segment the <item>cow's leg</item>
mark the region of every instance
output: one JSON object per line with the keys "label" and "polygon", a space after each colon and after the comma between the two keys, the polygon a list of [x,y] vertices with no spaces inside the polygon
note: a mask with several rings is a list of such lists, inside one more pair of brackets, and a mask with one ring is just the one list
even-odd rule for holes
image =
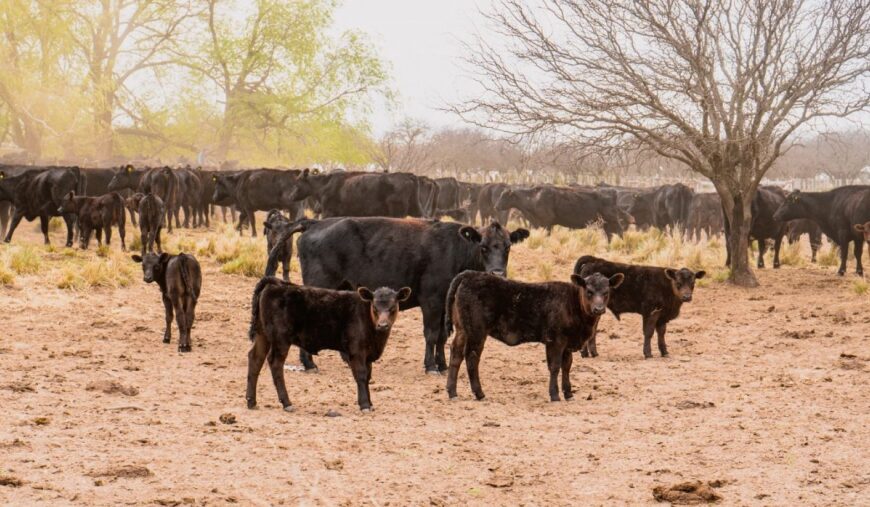
{"label": "cow's leg", "polygon": [[[44,244],[49,246],[50,242],[48,233],[49,229],[49,222],[50,218],[45,215],[40,215],[39,220],[40,218],[40,225],[41,231],[44,237]],[[66,246],[71,246],[70,244]],[[10,235],[11,237],[11,230]]]}
{"label": "cow's leg", "polygon": [[131,223],[134,227],[138,227],[136,212],[130,208],[129,212]]}
{"label": "cow's leg", "polygon": [[162,254],[161,233],[162,227],[157,227],[156,231],[154,234],[154,242],[156,242],[157,248],[157,252]]}
{"label": "cow's leg", "polygon": [[811,250],[811,262],[816,264],[817,260],[817,253],[821,246],[821,236],[810,233],[809,235]]}
{"label": "cow's leg", "polygon": [[303,366],[306,373],[318,373],[319,370],[316,364],[314,363],[312,355],[306,351],[300,348],[299,351],[299,356],[300,362]]}
{"label": "cow's leg", "polygon": [[549,394],[552,402],[556,402],[560,401],[558,385],[558,376],[561,369],[563,352],[566,350],[563,345],[551,342],[546,345],[546,352],[548,367],[550,375],[549,384]]}
{"label": "cow's leg", "polygon": [[[10,243],[15,230],[19,224],[23,217],[23,213],[16,209],[13,213],[12,220],[4,240],[5,243]],[[46,225],[46,238],[47,236],[47,223]]]}
{"label": "cow's leg", "polygon": [[774,269],[778,269],[781,265],[780,260],[780,251],[782,243],[783,237],[782,235],[778,235],[774,241],[774,256],[773,265]]}
{"label": "cow's leg", "polygon": [[856,259],[856,274],[863,277],[863,267],[862,263],[863,249],[864,242],[863,238],[859,238],[854,240],[854,255]]}
{"label": "cow's leg", "polygon": [[758,249],[758,254],[757,267],[760,269],[765,268],[764,257],[767,248],[766,239],[757,239]]}
{"label": "cow's leg", "polygon": [[162,294],[162,299],[164,304],[165,312],[165,331],[163,341],[163,343],[169,344],[171,340],[171,324],[173,316],[173,305],[170,299],[167,294]]}
{"label": "cow's leg", "polygon": [[570,372],[573,361],[573,356],[572,351],[566,348],[563,353],[561,362],[562,382],[562,390],[565,400],[570,402],[573,398],[572,388],[570,378]]}
{"label": "cow's leg", "polygon": [[0,202],[0,237],[5,237],[6,230],[10,217],[11,203],[7,202]]}
{"label": "cow's leg", "polygon": [[372,407],[368,392],[368,387],[369,371],[365,359],[358,354],[354,354],[350,359],[349,364],[357,384],[358,398],[358,404],[361,410],[365,412],[371,411]]}
{"label": "cow's leg", "polygon": [[661,310],[656,310],[648,314],[643,314],[643,332],[644,336],[643,353],[645,358],[648,359],[652,357],[651,348],[651,339],[654,332],[660,311]]}
{"label": "cow's leg", "polygon": [[[103,236],[102,238],[103,231],[102,227],[98,226],[94,228],[96,238],[98,245],[98,247],[101,247],[103,243]],[[88,239],[88,244],[89,242],[89,237]]]}
{"label": "cow's leg", "polygon": [[252,409],[256,407],[256,391],[259,374],[265,361],[267,355],[270,349],[270,346],[265,336],[261,332],[257,332],[250,350],[248,354],[248,370],[246,394],[247,408]]}
{"label": "cow's leg", "polygon": [[65,222],[67,230],[67,236],[66,247],[72,247],[73,243],[73,232],[74,226],[76,222],[76,217],[73,215],[64,214],[63,218]]}
{"label": "cow's leg", "polygon": [[448,367],[446,388],[449,399],[453,399],[457,398],[456,388],[458,376],[458,371],[465,357],[466,341],[465,333],[460,328],[456,327],[451,347],[450,356],[449,369]]}
{"label": "cow's leg", "polygon": [[[106,225],[104,228],[104,234],[105,242],[107,246],[110,246],[111,242],[111,225]],[[105,223],[110,224],[110,221]]]}
{"label": "cow's leg", "polygon": [[849,240],[847,236],[841,232],[838,239],[839,239],[838,243],[841,263],[838,272],[838,276],[844,276],[846,271],[848,253],[849,249]]}
{"label": "cow's leg", "polygon": [[118,231],[121,243],[122,249],[122,251],[126,251],[125,236],[126,236],[124,219],[118,224]]}
{"label": "cow's leg", "polygon": [[446,369],[446,361],[444,357],[444,344],[446,337],[442,340],[442,336],[444,332],[443,325],[443,317],[444,307],[443,298],[440,299],[442,303],[438,304],[439,298],[426,298],[421,300],[421,308],[423,315],[425,346],[424,366],[426,373],[437,374]]}
{"label": "cow's leg", "polygon": [[289,349],[289,345],[285,342],[279,342],[273,344],[268,354],[269,366],[279,399],[284,410],[289,412],[293,410],[286,388],[284,374],[284,366]]}
{"label": "cow's leg", "polygon": [[587,349],[588,355],[590,357],[598,357],[597,346],[597,325],[595,330],[593,330],[592,335],[588,341],[584,344],[584,348]]}
{"label": "cow's leg", "polygon": [[186,305],[184,300],[187,296],[176,295],[172,297],[174,306],[176,322],[179,332],[178,352],[190,352],[191,349],[187,332],[187,326],[188,318],[186,314]]}
{"label": "cow's leg", "polygon": [[472,349],[467,351],[466,365],[472,391],[478,401],[484,399],[485,395],[482,389],[479,376],[479,365],[485,341],[485,336],[476,341],[475,345]]}
{"label": "cow's leg", "polygon": [[666,357],[669,355],[667,349],[665,338],[665,334],[667,329],[667,322],[657,322],[656,329],[658,345],[659,350],[662,357]]}

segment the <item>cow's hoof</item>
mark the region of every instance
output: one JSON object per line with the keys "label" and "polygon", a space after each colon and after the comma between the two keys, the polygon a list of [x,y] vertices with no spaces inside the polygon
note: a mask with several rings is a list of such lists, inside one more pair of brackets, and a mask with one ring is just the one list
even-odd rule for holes
{"label": "cow's hoof", "polygon": [[650,359],[652,358],[652,354],[644,354],[644,359]]}
{"label": "cow's hoof", "polygon": [[440,371],[436,370],[426,370],[426,374],[429,375],[437,376],[441,376],[442,374]]}
{"label": "cow's hoof", "polygon": [[178,352],[183,353],[191,352],[191,347],[189,346],[179,346],[178,348]]}
{"label": "cow's hoof", "polygon": [[374,407],[370,407],[366,408],[362,408],[359,410],[363,413],[372,413],[374,409],[372,408]]}
{"label": "cow's hoof", "polygon": [[554,403],[561,402],[561,399],[558,397],[552,398],[551,396],[551,403]]}
{"label": "cow's hoof", "polygon": [[565,394],[564,399],[564,401],[569,402],[570,402],[574,401],[574,397],[573,395]]}
{"label": "cow's hoof", "polygon": [[591,357],[594,358],[598,357],[599,354],[596,352],[595,352],[591,354]]}
{"label": "cow's hoof", "polygon": [[304,373],[309,374],[315,374],[319,373],[319,368],[315,367],[314,368],[306,369],[305,368]]}
{"label": "cow's hoof", "polygon": [[283,407],[283,409],[286,412],[292,412],[295,410],[293,406],[291,405],[290,405]]}
{"label": "cow's hoof", "polygon": [[253,410],[257,408],[257,406],[256,401],[251,400],[247,400],[247,407],[249,410]]}
{"label": "cow's hoof", "polygon": [[863,277],[863,271],[857,271],[856,274],[856,276]]}
{"label": "cow's hoof", "polygon": [[170,338],[166,337],[164,337],[162,341],[165,344],[169,344],[170,342]]}
{"label": "cow's hoof", "polygon": [[669,353],[667,352],[662,352],[661,355],[662,358],[667,358],[669,357]]}
{"label": "cow's hoof", "polygon": [[838,276],[843,276],[845,275],[845,271],[841,270],[837,272]]}
{"label": "cow's hoof", "polygon": [[453,401],[458,400],[458,396],[456,395],[448,395],[448,399],[451,401]]}

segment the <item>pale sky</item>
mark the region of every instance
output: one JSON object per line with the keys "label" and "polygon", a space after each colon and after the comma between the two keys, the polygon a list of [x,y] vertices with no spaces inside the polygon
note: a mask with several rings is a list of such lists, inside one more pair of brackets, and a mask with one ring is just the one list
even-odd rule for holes
{"label": "pale sky", "polygon": [[336,28],[340,30],[357,29],[367,33],[382,57],[390,65],[392,79],[391,88],[397,92],[397,110],[390,112],[384,104],[376,104],[373,121],[374,133],[378,136],[404,117],[420,119],[435,127],[459,124],[460,120],[451,114],[437,110],[447,104],[467,97],[475,89],[462,68],[463,41],[467,42],[483,23],[477,7],[488,5],[480,0],[344,0],[344,4],[336,10]]}

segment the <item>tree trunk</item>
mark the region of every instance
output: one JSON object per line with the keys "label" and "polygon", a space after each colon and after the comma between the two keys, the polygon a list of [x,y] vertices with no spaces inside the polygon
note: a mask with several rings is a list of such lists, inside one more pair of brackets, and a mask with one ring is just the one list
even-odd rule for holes
{"label": "tree trunk", "polygon": [[[112,120],[114,105],[114,93],[111,89],[107,89],[101,92],[98,92],[95,107],[95,135],[97,144],[96,149],[97,158],[101,160],[109,160],[113,155],[113,139]],[[110,84],[105,84],[104,86],[108,88]]]}
{"label": "tree trunk", "polygon": [[759,284],[749,262],[749,236],[751,224],[751,205],[756,191],[754,187],[748,190],[736,188],[728,188],[716,183],[717,190],[722,201],[725,223],[727,247],[729,252],[730,262],[728,267],[730,268],[729,282],[739,286],[750,287],[757,287]]}

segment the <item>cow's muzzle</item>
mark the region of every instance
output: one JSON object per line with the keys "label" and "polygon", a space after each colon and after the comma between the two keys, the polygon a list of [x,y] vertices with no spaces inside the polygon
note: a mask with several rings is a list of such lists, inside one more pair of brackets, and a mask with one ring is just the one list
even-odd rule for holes
{"label": "cow's muzzle", "polygon": [[489,271],[489,273],[502,278],[506,277],[506,271],[503,269],[494,269]]}
{"label": "cow's muzzle", "polygon": [[600,315],[604,314],[606,310],[606,306],[595,306],[591,308],[594,315]]}
{"label": "cow's muzzle", "polygon": [[385,331],[390,329],[391,328],[391,324],[387,323],[377,323],[376,327],[378,331]]}
{"label": "cow's muzzle", "polygon": [[683,302],[691,302],[692,300],[692,295],[690,294],[686,295],[683,295],[681,298]]}

